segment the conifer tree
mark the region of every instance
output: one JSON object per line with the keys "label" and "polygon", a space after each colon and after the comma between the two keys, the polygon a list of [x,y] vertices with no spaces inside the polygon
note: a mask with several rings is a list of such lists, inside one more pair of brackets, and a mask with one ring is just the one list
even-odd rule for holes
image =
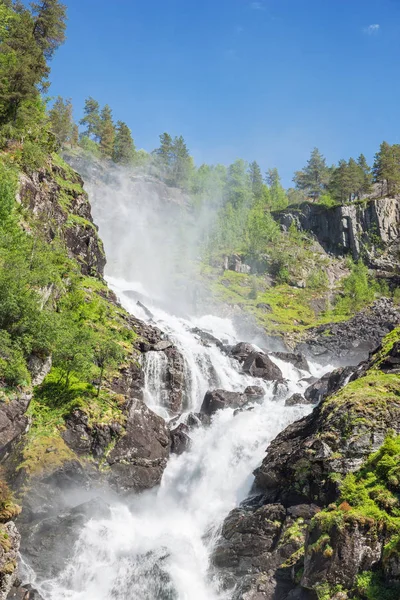
{"label": "conifer tree", "polygon": [[305,191],[310,198],[314,201],[317,201],[325,189],[329,181],[330,174],[329,169],[326,164],[326,160],[322,155],[317,148],[314,148],[308,161],[306,166],[302,171],[296,172],[293,181],[295,182],[297,189]]}
{"label": "conifer tree", "polygon": [[100,125],[99,104],[96,100],[90,97],[85,100],[84,113],[85,116],[80,120],[80,125],[87,127],[83,133],[84,137],[85,136],[96,141],[99,139],[100,133]]}
{"label": "conifer tree", "polygon": [[42,51],[47,60],[51,59],[55,51],[65,40],[66,18],[66,7],[57,0],[44,0],[39,3],[32,3],[31,5],[34,18],[34,23],[33,34],[37,44]]}
{"label": "conifer tree", "polygon": [[73,126],[72,113],[72,103],[70,99],[65,101],[61,96],[58,96],[49,112],[49,117],[51,130],[55,135],[59,146],[61,147],[67,142],[71,140]]}
{"label": "conifer tree", "polygon": [[171,181],[172,184],[179,187],[185,187],[188,182],[192,165],[191,158],[186,144],[182,135],[174,138],[172,149],[172,158]]}
{"label": "conifer tree", "polygon": [[263,182],[261,170],[257,162],[253,161],[249,166],[248,173],[249,173],[251,189],[255,199],[261,198],[263,193]]}
{"label": "conifer tree", "polygon": [[333,170],[328,190],[334,199],[344,205],[350,199],[352,187],[349,166],[346,160],[342,159],[339,162],[337,167]]}
{"label": "conifer tree", "polygon": [[271,206],[271,210],[282,210],[288,206],[288,199],[285,191],[282,186],[281,181],[278,170],[275,168],[268,170],[266,176],[266,182],[269,188],[270,200]]}
{"label": "conifer tree", "polygon": [[115,163],[123,165],[131,165],[134,160],[135,154],[135,147],[131,132],[127,125],[121,121],[117,122],[112,158]]}
{"label": "conifer tree", "polygon": [[372,189],[372,176],[371,169],[368,164],[364,155],[362,153],[357,160],[357,163],[359,167],[361,172],[360,177],[361,183],[360,187],[358,191],[358,197],[360,198],[371,193]]}
{"label": "conifer tree", "polygon": [[115,129],[112,118],[112,113],[111,108],[107,105],[105,105],[101,112],[99,124],[99,138],[100,150],[102,155],[107,158],[111,158],[113,156],[115,135]]}
{"label": "conifer tree", "polygon": [[391,146],[387,142],[383,142],[380,147],[379,151],[376,155],[373,169],[374,181],[381,184],[381,190],[382,196],[385,192],[390,196],[395,195],[400,189],[400,145],[395,145]]}
{"label": "conifer tree", "polygon": [[173,141],[171,135],[165,132],[160,135],[160,147],[154,151],[157,156],[159,163],[161,167],[165,174],[169,174],[169,170],[173,159]]}
{"label": "conifer tree", "polygon": [[79,129],[77,124],[73,124],[71,136],[71,146],[73,147],[77,147],[79,144]]}

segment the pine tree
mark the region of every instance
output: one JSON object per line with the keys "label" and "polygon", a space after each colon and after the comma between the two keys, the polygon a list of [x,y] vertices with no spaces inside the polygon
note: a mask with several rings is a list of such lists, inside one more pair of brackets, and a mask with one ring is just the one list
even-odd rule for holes
{"label": "pine tree", "polygon": [[263,193],[263,182],[261,170],[257,162],[253,161],[249,166],[248,172],[249,174],[251,187],[254,198],[257,199],[261,198]]}
{"label": "pine tree", "polygon": [[357,163],[361,171],[360,180],[361,178],[361,184],[357,194],[358,198],[365,196],[371,193],[372,189],[372,176],[371,169],[368,164],[364,155],[362,153],[357,160]]}
{"label": "pine tree", "polygon": [[317,201],[325,189],[329,181],[329,169],[326,164],[326,160],[322,155],[317,148],[314,148],[308,161],[306,166],[302,171],[296,172],[293,180],[295,183],[297,188],[306,192],[313,201]]}
{"label": "pine tree", "polygon": [[71,136],[71,146],[73,147],[77,147],[79,144],[79,129],[77,124],[73,124]]}
{"label": "pine tree", "polygon": [[172,152],[171,183],[176,186],[181,187],[185,187],[188,182],[192,165],[191,158],[183,136],[179,136],[174,139],[172,146]]}
{"label": "pine tree", "polygon": [[167,177],[170,175],[170,170],[173,158],[173,141],[171,135],[165,132],[160,135],[160,147],[154,151],[158,158],[158,162],[163,172],[163,175]]}
{"label": "pine tree", "polygon": [[34,23],[33,34],[37,44],[42,51],[47,60],[51,59],[55,51],[65,40],[66,18],[66,7],[57,0],[44,0],[39,3],[32,3],[31,5],[34,18]]}
{"label": "pine tree", "polygon": [[344,204],[350,199],[352,187],[351,176],[348,163],[343,159],[339,161],[337,168],[333,170],[328,190],[334,199],[342,204]]}
{"label": "pine tree", "polygon": [[49,117],[51,130],[55,135],[59,146],[62,147],[67,142],[71,140],[73,126],[72,113],[73,109],[71,99],[64,101],[62,97],[58,96],[49,112]]}
{"label": "pine tree", "polygon": [[269,188],[270,200],[271,206],[271,210],[282,210],[288,206],[288,199],[285,191],[281,184],[281,180],[277,169],[273,168],[268,170],[266,176],[266,182]]}
{"label": "pine tree", "polygon": [[100,150],[102,155],[107,158],[111,158],[113,154],[114,147],[115,133],[115,129],[112,118],[112,113],[111,108],[107,105],[105,105],[101,112],[99,126],[99,138]]}
{"label": "pine tree", "polygon": [[96,141],[98,141],[100,134],[100,122],[99,107],[99,103],[91,97],[85,100],[84,112],[85,116],[80,120],[80,125],[87,127],[83,134],[85,136]]}
{"label": "pine tree", "polygon": [[117,123],[115,136],[113,153],[112,158],[115,163],[127,166],[133,163],[135,155],[135,147],[131,132],[127,125],[123,122],[119,121]]}
{"label": "pine tree", "polygon": [[228,170],[226,191],[227,201],[232,205],[233,209],[237,210],[250,207],[252,203],[252,193],[249,174],[247,173],[248,165],[244,160],[239,159],[229,166]]}
{"label": "pine tree", "polygon": [[385,183],[386,185],[386,192],[389,196],[394,195],[400,190],[400,145],[395,145],[391,146],[387,142],[383,142],[378,153],[376,154],[373,169],[374,181],[381,184],[381,190],[382,196],[385,192]]}

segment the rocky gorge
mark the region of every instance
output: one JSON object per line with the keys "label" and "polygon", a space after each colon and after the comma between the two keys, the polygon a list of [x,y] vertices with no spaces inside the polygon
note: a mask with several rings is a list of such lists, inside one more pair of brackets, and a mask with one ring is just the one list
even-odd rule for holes
{"label": "rocky gorge", "polygon": [[[284,338],[271,349],[271,338],[261,331],[242,340],[228,319],[174,313],[122,277],[123,267],[104,280],[105,254],[91,211],[103,232],[111,266],[118,263],[120,247],[111,248],[116,238],[106,231],[107,207],[90,180],[91,208],[80,176],[55,156],[45,170],[21,177],[16,200],[24,211],[27,230],[38,224],[47,242],[59,238],[72,262],[66,267],[65,280],[76,269],[83,326],[110,332],[124,350],[101,377],[97,371],[92,382],[99,390],[83,391],[60,406],[49,393],[53,384],[52,356],[31,356],[32,385],[2,390],[0,429],[2,470],[14,497],[5,492],[1,513],[0,597],[57,599],[82,592],[82,581],[90,581],[86,598],[182,599],[190,589],[191,599],[228,598],[239,600],[296,600],[394,599],[399,592],[399,521],[398,474],[400,422],[399,417],[399,310],[392,300],[381,299],[349,320],[311,328],[306,337],[293,348],[286,347]],[[397,236],[390,224],[390,236],[381,243],[391,251]],[[62,294],[51,289],[53,306],[59,305]],[[108,567],[106,584],[99,577],[102,563]],[[17,571],[19,549],[27,568]],[[132,533],[127,540],[121,533],[124,527]],[[153,192],[159,200],[169,190]],[[133,254],[124,247],[127,263]]]}

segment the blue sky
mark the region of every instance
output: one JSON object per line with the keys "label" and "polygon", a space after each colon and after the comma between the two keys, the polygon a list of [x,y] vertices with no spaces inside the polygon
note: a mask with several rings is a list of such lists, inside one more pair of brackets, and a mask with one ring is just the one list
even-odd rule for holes
{"label": "blue sky", "polygon": [[317,145],[330,163],[364,152],[370,161],[383,138],[392,143],[400,142],[400,0],[203,0],[64,0],[68,7],[68,40],[53,59],[50,94],[72,98],[76,118],[80,118],[85,97],[90,95],[112,107],[115,119],[125,120],[132,130],[137,147],[151,150],[158,146],[158,135],[164,131],[184,136],[197,164],[221,162],[227,164],[239,157],[258,161],[263,169],[278,167],[285,185],[290,185],[292,173],[304,165],[312,148]]}

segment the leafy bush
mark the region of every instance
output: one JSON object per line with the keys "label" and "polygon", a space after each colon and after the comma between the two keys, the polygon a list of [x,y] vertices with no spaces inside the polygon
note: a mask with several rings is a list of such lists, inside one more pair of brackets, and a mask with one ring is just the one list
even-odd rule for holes
{"label": "leafy bush", "polygon": [[344,279],[342,286],[342,296],[337,300],[334,312],[337,314],[351,314],[360,310],[372,302],[375,298],[375,294],[379,292],[379,286],[375,280],[370,276],[367,268],[362,261],[355,263],[350,263],[352,270],[350,275]]}

